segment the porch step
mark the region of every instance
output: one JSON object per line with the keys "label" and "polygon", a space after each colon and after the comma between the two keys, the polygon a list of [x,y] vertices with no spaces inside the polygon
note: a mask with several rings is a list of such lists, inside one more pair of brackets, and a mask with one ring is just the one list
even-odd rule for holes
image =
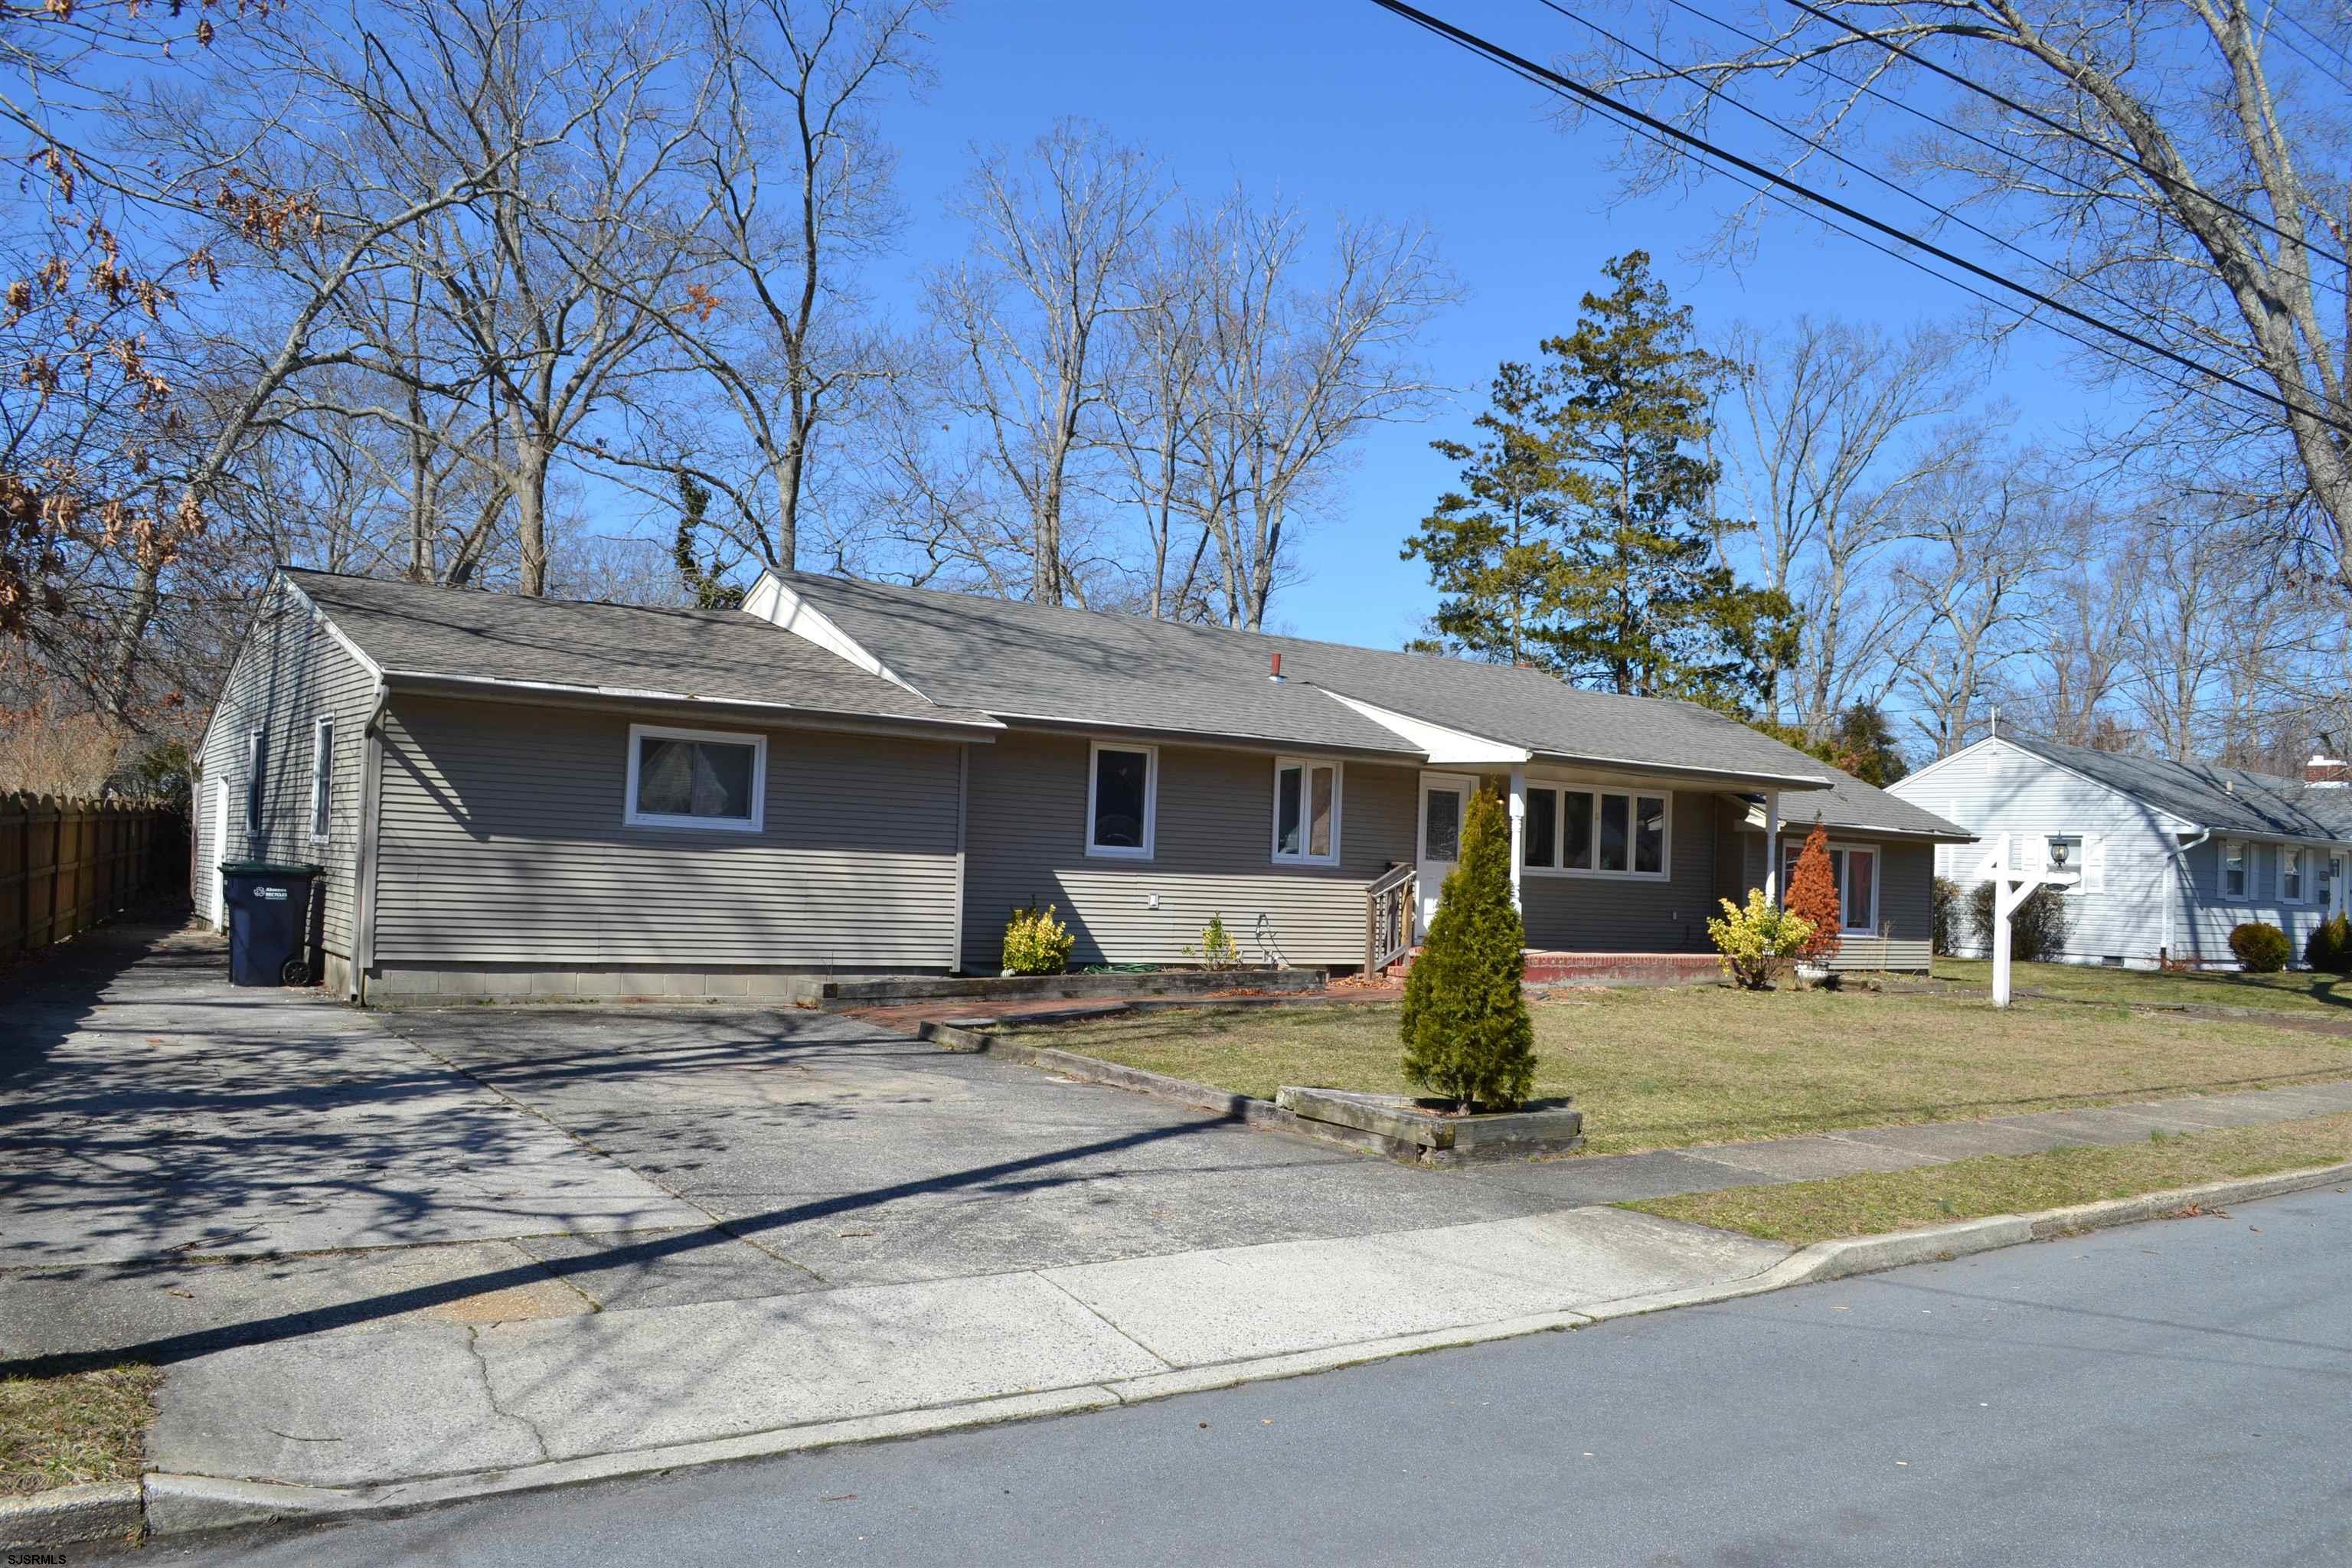
{"label": "porch step", "polygon": [[[1674,985],[1712,984],[1720,978],[1720,967],[1714,954],[1570,952],[1530,950],[1526,954],[1525,984],[1531,986],[1556,984]],[[1421,951],[1417,948],[1385,971],[1392,978],[1402,978]]]}

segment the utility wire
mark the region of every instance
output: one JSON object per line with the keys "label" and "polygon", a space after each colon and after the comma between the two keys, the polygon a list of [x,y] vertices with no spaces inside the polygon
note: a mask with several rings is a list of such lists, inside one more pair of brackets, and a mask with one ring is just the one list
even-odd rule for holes
{"label": "utility wire", "polygon": [[2092,281],[1893,180],[1738,98],[1702,80],[1640,46],[1619,36],[1555,0],[1538,0],[1541,5],[1581,26],[1615,47],[1694,84],[1709,98],[1741,112],[1904,198],[1917,203],[1941,217],[2092,293],[2101,296],[2126,313],[2137,316],[2138,307],[2101,284]]}
{"label": "utility wire", "polygon": [[[1955,123],[1855,77],[1846,75],[1818,56],[1806,55],[1801,62],[1819,73],[1948,133],[1966,140],[1999,156],[2068,185],[2095,199],[2115,200],[2115,195],[2079,176],[2050,165],[2025,153]],[[1734,35],[1759,47],[1776,47],[1774,41],[1685,0],[1665,0],[1666,4],[1703,22]],[[2343,281],[2323,279],[2283,261],[2274,262],[2283,275],[2305,284],[2332,289],[2340,294],[2352,294],[2352,286]]]}
{"label": "utility wire", "polygon": [[2347,258],[2196,187],[2140,160],[2137,153],[2105,144],[2078,130],[1914,51],[1901,42],[1869,32],[1804,0],[1786,0],[1794,8],[1844,30],[1857,39],[1873,43],[2005,108],[2095,150],[2105,157],[2137,169],[2181,196],[2200,201],[2340,266],[2352,268]]}
{"label": "utility wire", "polygon": [[1557,92],[1568,94],[1612,112],[1621,120],[1720,163],[1789,195],[1814,204],[1900,244],[1912,247],[1990,284],[2024,297],[2098,331],[2105,332],[2180,366],[2194,375],[2218,382],[2352,436],[2352,425],[2324,411],[2303,408],[2275,391],[2247,384],[2025,285],[2015,282],[1979,264],[1747,159],[1591,87],[1540,65],[1401,0],[1371,0],[1373,4],[1461,47]]}
{"label": "utility wire", "polygon": [[[2352,57],[2348,57],[2341,47],[2327,41],[2282,6],[2271,12],[2271,19],[2286,24],[2319,47],[2326,50],[2347,64],[2352,64]],[[2279,41],[2339,87],[2352,91],[2352,84],[2291,42],[2282,37]]]}

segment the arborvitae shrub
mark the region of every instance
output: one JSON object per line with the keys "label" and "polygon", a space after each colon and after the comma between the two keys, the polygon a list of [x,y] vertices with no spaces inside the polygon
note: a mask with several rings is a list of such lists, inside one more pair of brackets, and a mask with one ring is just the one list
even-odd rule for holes
{"label": "arborvitae shrub", "polygon": [[1789,911],[1808,922],[1811,931],[1797,956],[1808,960],[1825,960],[1840,951],[1841,906],[1832,861],[1828,852],[1826,826],[1817,822],[1805,840],[1791,874],[1783,901]]}
{"label": "arborvitae shrub", "polygon": [[1405,1078],[1465,1109],[1517,1107],[1531,1090],[1535,1067],[1532,1025],[1522,986],[1525,962],[1523,924],[1510,890],[1510,834],[1504,808],[1493,794],[1482,790],[1473,797],[1463,826],[1459,861],[1444,884],[1439,908],[1407,976],[1401,1025]]}

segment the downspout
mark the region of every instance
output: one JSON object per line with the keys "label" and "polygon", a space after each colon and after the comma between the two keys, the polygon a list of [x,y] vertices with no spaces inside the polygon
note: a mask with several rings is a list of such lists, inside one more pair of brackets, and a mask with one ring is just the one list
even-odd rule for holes
{"label": "downspout", "polygon": [[958,745],[958,774],[953,909],[947,973],[953,974],[964,972],[962,947],[967,882],[969,794],[971,748],[968,742]]}
{"label": "downspout", "polygon": [[2159,952],[2162,957],[2169,957],[2172,944],[2174,907],[2179,897],[2179,873],[2185,869],[2185,855],[2211,838],[2213,830],[2208,827],[2192,839],[2181,845],[2167,857],[2175,865],[2175,875],[2166,895],[2163,926],[2164,941]]}
{"label": "downspout", "polygon": [[388,707],[388,688],[379,678],[363,734],[360,824],[353,862],[353,921],[349,1001],[365,1006],[368,971],[373,966],[373,906],[383,748],[382,727]]}

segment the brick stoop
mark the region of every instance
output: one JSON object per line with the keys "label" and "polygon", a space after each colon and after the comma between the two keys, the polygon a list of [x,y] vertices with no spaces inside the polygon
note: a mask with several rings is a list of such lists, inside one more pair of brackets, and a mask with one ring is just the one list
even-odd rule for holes
{"label": "brick stoop", "polygon": [[[1722,976],[1718,961],[1714,954],[1683,953],[1591,952],[1528,950],[1524,983],[1530,986],[1559,984],[1610,985],[1679,985],[1713,984]],[[1384,973],[1400,980],[1408,972],[1420,949],[1416,949]]]}

